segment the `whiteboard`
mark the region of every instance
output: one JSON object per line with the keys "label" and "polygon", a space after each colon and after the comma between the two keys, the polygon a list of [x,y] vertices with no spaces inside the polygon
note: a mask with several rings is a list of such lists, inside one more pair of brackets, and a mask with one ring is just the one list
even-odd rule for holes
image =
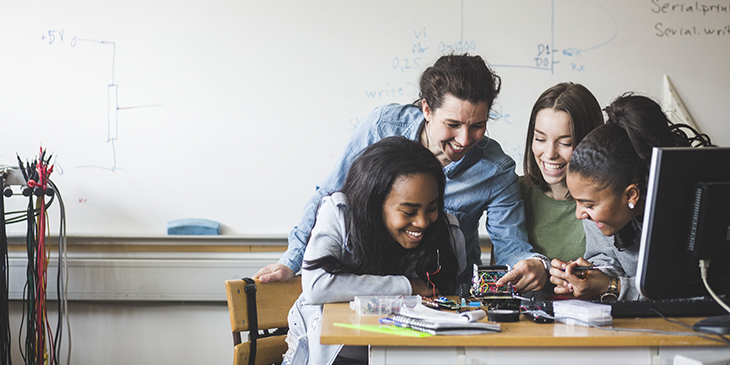
{"label": "whiteboard", "polygon": [[[730,82],[730,9],[702,1],[621,0],[555,0],[367,1],[131,0],[120,2],[81,0],[0,0],[0,164],[16,164],[16,152],[24,159],[33,159],[41,145],[54,155],[55,170],[51,178],[58,185],[66,205],[68,234],[133,235],[165,234],[167,221],[185,218],[204,218],[220,222],[224,234],[286,234],[298,221],[305,202],[334,163],[351,131],[375,106],[391,102],[409,103],[417,98],[417,79],[422,70],[443,54],[455,51],[482,55],[502,78],[503,87],[487,130],[521,166],[526,127],[533,102],[543,90],[561,81],[580,82],[592,90],[603,107],[624,91],[635,91],[662,101],[662,75],[668,75],[699,127],[721,145],[730,145],[728,89]],[[16,196],[6,200],[7,208],[23,208],[28,201]],[[51,228],[55,231],[59,209],[51,207]],[[10,234],[25,232],[24,226],[9,226]]]}

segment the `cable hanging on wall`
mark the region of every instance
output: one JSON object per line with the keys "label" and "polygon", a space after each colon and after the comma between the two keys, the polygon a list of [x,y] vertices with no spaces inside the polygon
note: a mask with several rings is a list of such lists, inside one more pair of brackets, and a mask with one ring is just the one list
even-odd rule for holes
{"label": "cable hanging on wall", "polygon": [[[65,208],[57,187],[50,179],[53,168],[50,155],[46,157],[46,151],[41,148],[39,156],[32,162],[23,163],[18,155],[19,170],[23,181],[19,194],[14,193],[5,177],[10,173],[8,169],[2,171],[3,181],[3,200],[17,194],[28,198],[28,205],[26,211],[5,212],[4,204],[0,205],[3,212],[0,233],[0,248],[4,254],[2,266],[3,282],[0,286],[2,293],[2,306],[0,316],[0,335],[2,355],[0,365],[13,364],[10,353],[11,341],[9,322],[9,270],[8,243],[5,226],[12,223],[27,222],[26,239],[27,264],[26,271],[26,281],[23,291],[23,312],[18,338],[19,348],[25,364],[44,365],[60,364],[59,357],[64,317],[68,327],[68,317],[66,293],[66,278],[67,274],[65,228]],[[58,199],[60,210],[60,222],[58,250],[58,267],[56,287],[58,295],[58,321],[55,327],[55,335],[48,318],[47,301],[47,271],[51,256],[50,231],[48,224],[48,209],[54,201],[54,197]],[[69,341],[67,362],[70,362],[71,347]],[[25,341],[21,340],[25,331]]]}
{"label": "cable hanging on wall", "polygon": [[[9,269],[8,246],[5,218],[5,214],[1,214],[0,217],[0,253],[2,253],[2,261],[0,264],[0,272],[2,272],[2,277],[0,281],[0,360],[1,365],[12,364],[10,352],[11,340],[11,336],[9,318],[9,277],[8,273]],[[6,171],[1,171],[0,176],[2,179],[3,194],[0,198],[0,209],[4,213],[4,201],[7,196],[6,191],[10,191],[10,195],[12,195],[12,190],[6,189]]]}

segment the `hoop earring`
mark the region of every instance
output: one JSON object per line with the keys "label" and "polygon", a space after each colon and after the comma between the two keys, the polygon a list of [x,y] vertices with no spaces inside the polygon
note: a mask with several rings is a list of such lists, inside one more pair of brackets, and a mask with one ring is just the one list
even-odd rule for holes
{"label": "hoop earring", "polygon": [[633,210],[635,207],[634,203],[629,202],[628,205],[629,209]]}

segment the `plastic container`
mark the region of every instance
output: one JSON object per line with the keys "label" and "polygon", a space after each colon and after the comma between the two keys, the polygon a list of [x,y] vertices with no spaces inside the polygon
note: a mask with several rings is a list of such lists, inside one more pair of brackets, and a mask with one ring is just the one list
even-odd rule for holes
{"label": "plastic container", "polygon": [[563,300],[561,301],[553,301],[553,309],[555,320],[564,323],[571,325],[592,326],[604,326],[612,324],[611,305],[595,303],[579,300]]}
{"label": "plastic container", "polygon": [[368,316],[369,315],[379,315],[384,316],[393,313],[399,313],[400,310],[404,305],[409,308],[413,308],[418,304],[420,304],[422,299],[420,295],[416,295],[414,296],[356,296],[353,301],[350,302],[350,308],[354,310],[358,315]]}

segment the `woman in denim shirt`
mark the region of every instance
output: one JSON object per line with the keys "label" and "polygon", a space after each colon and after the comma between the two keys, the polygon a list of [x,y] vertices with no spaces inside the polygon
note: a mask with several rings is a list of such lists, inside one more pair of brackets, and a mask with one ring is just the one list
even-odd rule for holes
{"label": "woman in denim shirt", "polygon": [[[318,185],[315,193],[305,207],[301,223],[289,233],[289,247],[278,262],[263,268],[253,276],[265,282],[289,279],[301,269],[305,246],[314,223],[316,211],[321,198],[341,189],[351,164],[363,148],[388,136],[404,136],[429,148],[442,164],[446,177],[445,210],[457,217],[466,241],[467,265],[481,264],[478,231],[479,220],[483,212],[487,214],[486,228],[492,242],[497,264],[510,264],[514,269],[503,278],[501,284],[511,281],[519,292],[541,289],[545,282],[549,263],[544,256],[535,253],[527,241],[523,205],[515,172],[515,162],[505,154],[499,144],[485,135],[489,111],[500,89],[500,78],[492,72],[480,56],[448,55],[440,58],[433,66],[426,69],[420,78],[420,99],[410,105],[387,105],[377,108],[359,124],[349,139],[341,156],[328,176]],[[467,270],[459,282],[469,282],[471,273]]]}

